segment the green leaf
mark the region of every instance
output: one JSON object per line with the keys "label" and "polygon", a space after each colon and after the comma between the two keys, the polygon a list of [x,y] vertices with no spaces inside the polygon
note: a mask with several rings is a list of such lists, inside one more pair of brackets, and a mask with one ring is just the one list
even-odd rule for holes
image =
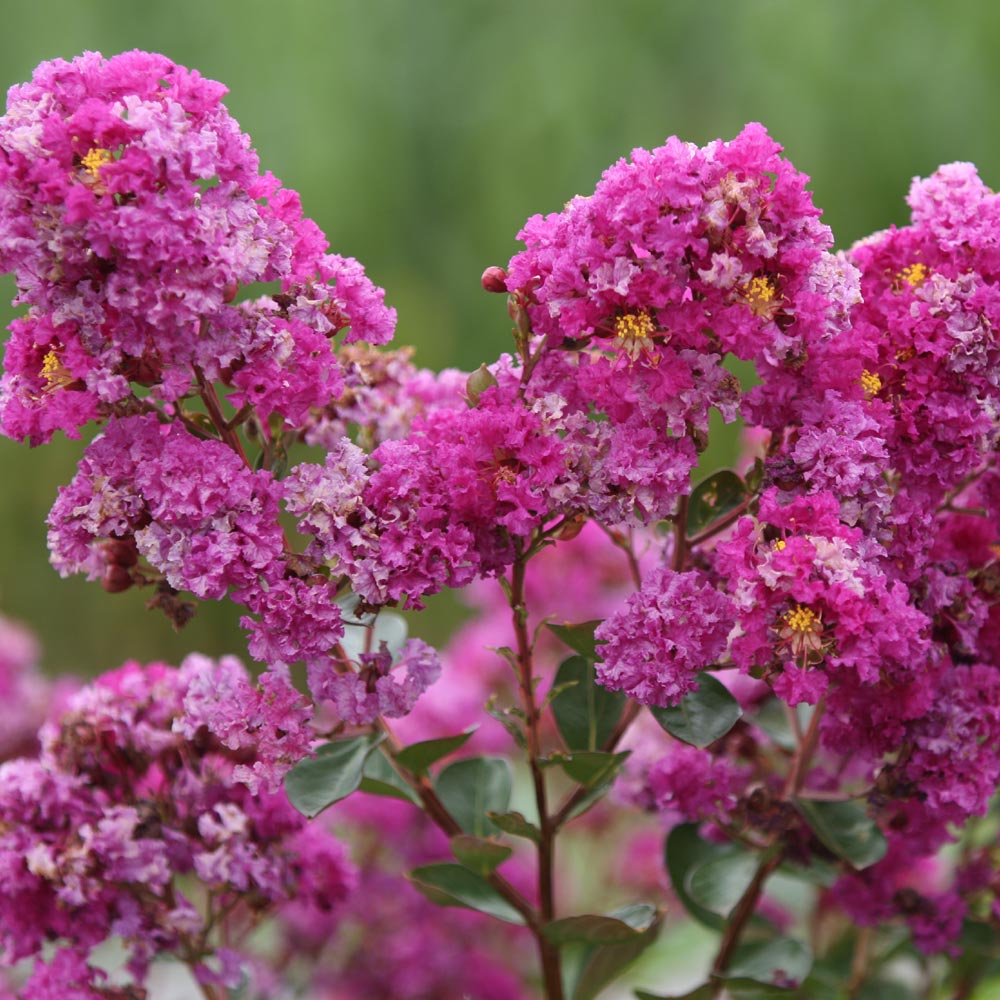
{"label": "green leaf", "polygon": [[409,877],[414,886],[433,902],[439,905],[464,907],[482,912],[509,923],[524,925],[524,920],[520,913],[482,876],[458,864],[438,863],[419,867],[410,872]]}
{"label": "green leaf", "polygon": [[687,880],[690,872],[697,867],[732,852],[732,846],[713,843],[705,840],[699,835],[697,823],[689,823],[676,826],[667,837],[665,845],[665,865],[675,893],[689,914],[700,923],[714,930],[721,930],[725,923],[722,918],[693,899],[687,891]]}
{"label": "green leaf", "polygon": [[640,989],[635,991],[636,1000],[713,1000],[714,985],[710,983],[706,983],[682,995],[666,995],[656,994]]}
{"label": "green leaf", "polygon": [[419,742],[403,748],[395,755],[396,761],[404,768],[414,774],[424,774],[431,765],[460,748],[472,737],[478,726],[473,726],[462,733],[454,736]]}
{"label": "green leaf", "polygon": [[581,752],[570,754],[553,754],[539,762],[548,766],[559,765],[572,780],[588,789],[611,783],[630,754],[630,750],[617,753],[589,752]]}
{"label": "green leaf", "polygon": [[598,619],[576,624],[559,624],[547,623],[547,627],[564,643],[576,652],[586,658],[592,660],[597,660],[601,658],[597,652],[598,644],[594,636],[595,629],[603,622]]}
{"label": "green leaf", "polygon": [[621,944],[632,941],[644,932],[623,921],[609,916],[588,914],[568,917],[554,921],[542,928],[543,935],[552,943],[560,946],[573,943],[595,945]]}
{"label": "green leaf", "polygon": [[700,906],[722,917],[728,917],[753,880],[760,863],[756,854],[731,847],[725,854],[692,866],[686,875],[686,888],[690,898]]}
{"label": "green leaf", "polygon": [[505,812],[508,808],[512,787],[512,776],[510,766],[503,758],[477,757],[455,762],[443,769],[435,781],[436,790],[443,803],[464,831],[479,837],[496,832],[496,827],[486,816],[486,812]]}
{"label": "green leaf", "polygon": [[394,769],[382,751],[371,754],[366,760],[361,783],[359,787],[360,791],[381,796],[397,798],[421,806],[420,799]]}
{"label": "green leaf", "polygon": [[742,710],[736,699],[718,679],[707,673],[701,673],[697,688],[686,695],[678,705],[670,707],[650,707],[650,711],[660,726],[677,739],[699,748],[706,747],[728,733],[742,715]]}
{"label": "green leaf", "polygon": [[725,979],[749,979],[755,982],[788,988],[802,983],[808,975],[812,966],[813,956],[808,946],[794,938],[780,937],[768,941],[749,943],[737,948],[725,973]]}
{"label": "green leaf", "polygon": [[866,868],[880,860],[887,851],[887,842],[877,825],[860,806],[852,802],[835,802],[819,801],[799,798],[795,800],[795,805],[817,837],[830,851],[847,861],[858,870]]}
{"label": "green leaf", "polygon": [[538,827],[529,821],[519,812],[508,812],[502,813],[489,811],[485,814],[499,829],[508,834],[528,839],[540,844],[541,833]]}
{"label": "green leaf", "polygon": [[827,888],[831,887],[841,874],[840,864],[826,857],[814,856],[805,864],[786,860],[780,867],[781,873],[806,883]]}
{"label": "green leaf", "polygon": [[661,917],[655,907],[649,904],[634,904],[611,912],[608,917],[627,925],[637,932],[632,939],[618,943],[582,947],[576,963],[578,972],[569,995],[570,1000],[592,1000],[651,945],[658,935]]}
{"label": "green leaf", "polygon": [[527,751],[527,741],[523,724],[523,713],[511,708],[499,708],[495,703],[495,695],[489,699],[485,706],[486,712],[500,723],[521,750]]}
{"label": "green leaf", "polygon": [[755,714],[748,718],[748,722],[758,728],[774,742],[778,747],[792,752],[797,748],[797,740],[790,724],[785,705],[778,698],[768,698]]}
{"label": "green leaf", "polygon": [[488,875],[513,854],[512,848],[492,840],[464,834],[452,836],[450,843],[452,854],[463,866],[482,875]]}
{"label": "green leaf", "polygon": [[344,798],[356,790],[361,783],[366,760],[374,748],[386,738],[384,733],[365,735],[346,740],[328,743],[318,748],[315,757],[302,760],[285,776],[284,784],[290,803],[306,817],[313,818],[330,805]]}
{"label": "green leaf", "polygon": [[694,488],[688,502],[687,535],[695,535],[742,504],[749,494],[741,478],[735,473],[729,470],[722,470],[705,479]]}
{"label": "green leaf", "polygon": [[570,751],[596,751],[605,746],[621,716],[627,699],[622,693],[609,691],[596,683],[593,660],[578,655],[566,659],[559,667],[554,682],[555,687],[576,682],[562,690],[552,701],[552,710],[559,732]]}

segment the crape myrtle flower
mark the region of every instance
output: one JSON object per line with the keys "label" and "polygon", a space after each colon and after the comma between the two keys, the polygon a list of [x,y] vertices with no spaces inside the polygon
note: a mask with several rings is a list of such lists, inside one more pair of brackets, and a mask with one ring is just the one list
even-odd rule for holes
{"label": "crape myrtle flower", "polygon": [[533,330],[558,348],[568,339],[600,338],[609,343],[616,340],[632,354],[663,341],[703,350],[714,342],[744,358],[756,357],[780,327],[796,320],[796,293],[804,289],[808,273],[833,241],[804,187],[807,178],[779,156],[780,148],[759,124],[750,124],[732,142],[713,142],[702,149],[674,138],[652,152],[640,149],[606,170],[592,195],[575,197],[560,214],[531,217],[519,236],[527,248],[512,259],[507,270],[507,289],[524,294]]}
{"label": "crape myrtle flower", "polygon": [[108,564],[108,541],[132,542],[140,555],[176,590],[189,590],[201,598],[220,599],[233,587],[247,592],[261,577],[275,574],[283,551],[283,537],[277,519],[277,487],[268,471],[251,472],[234,452],[219,441],[196,438],[178,422],[164,424],[153,414],[110,420],[104,432],[87,447],[71,485],[62,489],[49,517],[49,545],[53,563],[62,576],[84,571],[92,580],[103,575]]}
{"label": "crape myrtle flower", "polygon": [[131,975],[141,984],[150,961],[159,954],[173,954],[192,965],[205,982],[221,975],[230,987],[241,979],[237,953],[222,957],[222,972],[204,963],[211,956],[220,957],[214,931],[235,906],[258,916],[296,897],[301,904],[332,908],[348,895],[355,877],[340,844],[318,828],[310,828],[277,787],[284,772],[311,747],[312,733],[301,697],[273,676],[258,690],[235,660],[212,661],[193,655],[180,668],[130,663],[98,679],[72,698],[64,715],[44,728],[40,758],[9,761],[0,770],[0,945],[6,962],[37,954],[52,939],[83,954],[112,935],[125,941]]}
{"label": "crape myrtle flower", "polygon": [[[172,401],[187,395],[198,371],[235,388],[235,397],[295,421],[340,391],[340,372],[328,338],[346,328],[346,339],[385,343],[392,335],[396,317],[356,260],[327,253],[326,240],[314,222],[302,216],[300,201],[270,174],[261,175],[255,151],[221,102],[225,88],[158,55],[134,51],[106,60],[96,53],[41,64],[30,83],[12,88],[0,129],[0,267],[15,272],[19,302],[28,306],[5,359],[0,424],[7,435],[42,444],[59,428],[76,437],[82,424],[115,411],[132,395],[132,383],[150,387],[153,399]],[[282,291],[267,302],[239,305],[235,300],[241,286],[280,280]]]}
{"label": "crape myrtle flower", "polygon": [[739,632],[730,643],[732,659],[743,671],[764,675],[780,698],[791,704],[817,702],[834,682],[858,683],[874,697],[880,684],[904,683],[913,675],[919,676],[929,659],[928,619],[911,605],[906,587],[892,579],[884,548],[840,520],[840,503],[832,493],[818,493],[783,503],[774,487],[762,495],[757,519],[746,517],[739,520],[732,537],[718,546],[715,569],[728,580],[737,609]]}
{"label": "crape myrtle flower", "polygon": [[1000,409],[1000,348],[994,332],[1000,319],[1000,263],[995,244],[995,229],[1000,220],[1000,201],[981,181],[971,163],[944,165],[928,179],[915,179],[908,198],[912,213],[911,225],[871,236],[854,247],[849,256],[861,271],[863,299],[852,311],[852,340],[868,374],[889,455],[889,464],[899,475],[901,487],[924,503],[934,504],[982,462],[996,446],[1000,435],[997,413]]}
{"label": "crape myrtle flower", "polygon": [[595,630],[595,637],[600,643],[597,679],[606,688],[623,691],[643,704],[661,706],[674,705],[697,686],[699,672],[715,664],[726,649],[727,640],[735,622],[735,606],[730,598],[715,588],[703,572],[693,571],[681,573],[662,567],[647,576],[641,589],[627,599],[623,608],[612,615]]}
{"label": "crape myrtle flower", "polygon": [[353,725],[369,725],[380,716],[396,718],[408,714],[422,693],[437,680],[441,672],[440,658],[434,649],[418,639],[409,639],[395,657],[383,641],[379,651],[359,654],[358,670],[335,671],[313,667],[310,671],[310,688],[317,699],[329,701],[340,719]]}
{"label": "crape myrtle flower", "polygon": [[384,441],[405,437],[417,415],[439,407],[463,409],[468,405],[467,388],[468,374],[455,369],[446,369],[437,373],[416,367],[412,362],[413,348],[405,348],[389,351],[379,351],[362,344],[347,344],[338,350],[337,355],[344,378],[344,388],[340,396],[328,406],[312,413],[303,428],[303,438],[309,444],[322,447],[328,451],[336,450],[344,437],[353,436],[360,447],[368,453]]}
{"label": "crape myrtle flower", "polygon": [[944,952],[954,957],[959,953],[957,942],[968,907],[954,887],[945,887],[941,862],[935,855],[923,853],[905,836],[889,832],[887,854],[880,861],[861,871],[850,870],[841,875],[830,891],[830,897],[853,921],[862,926],[873,926],[901,919],[907,924],[917,947],[924,953]]}

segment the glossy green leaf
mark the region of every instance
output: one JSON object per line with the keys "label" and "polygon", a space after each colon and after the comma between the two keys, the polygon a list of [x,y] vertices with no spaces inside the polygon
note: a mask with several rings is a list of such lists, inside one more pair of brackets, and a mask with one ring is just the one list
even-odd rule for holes
{"label": "glossy green leaf", "polygon": [[867,814],[863,808],[854,802],[832,802],[803,799],[796,799],[795,805],[817,837],[830,851],[847,861],[858,870],[866,868],[880,860],[887,852],[887,842],[877,825]]}
{"label": "glossy green leaf", "polygon": [[722,917],[728,917],[753,880],[761,862],[756,854],[740,849],[730,848],[726,853],[692,866],[686,877],[686,887],[689,897],[701,907]]}
{"label": "glossy green leaf", "polygon": [[536,843],[541,841],[541,833],[538,827],[529,821],[519,812],[507,812],[503,813],[488,811],[486,815],[500,830],[508,834],[528,839]]}
{"label": "glossy green leaf", "polygon": [[366,761],[373,749],[386,738],[384,733],[378,733],[328,743],[318,748],[315,757],[302,760],[286,774],[284,784],[290,803],[307,818],[313,818],[330,805],[348,796],[360,786]]}
{"label": "glossy green leaf", "polygon": [[487,875],[493,871],[502,863],[510,857],[513,852],[511,847],[486,838],[476,837],[466,834],[459,834],[450,838],[450,848],[456,860],[465,867],[482,875]]}
{"label": "glossy green leaf", "polygon": [[430,766],[463,746],[472,736],[478,727],[471,727],[462,733],[453,736],[419,742],[403,748],[395,754],[396,761],[405,769],[416,774],[424,774]]}
{"label": "glossy green leaf", "polygon": [[811,949],[804,943],[789,937],[780,937],[768,941],[748,943],[737,948],[725,973],[726,979],[749,979],[756,982],[784,987],[801,984],[809,974],[813,960]]}
{"label": "glossy green leaf", "polygon": [[749,495],[745,484],[737,474],[729,470],[722,470],[705,479],[694,488],[688,502],[687,529],[688,535],[695,535],[743,503]]}
{"label": "glossy green leaf", "polygon": [[732,852],[730,845],[717,844],[705,840],[699,835],[698,824],[689,823],[676,826],[667,837],[665,845],[665,864],[674,892],[689,914],[700,923],[714,930],[722,930],[725,921],[718,915],[700,904],[688,894],[687,882],[690,872],[699,866]]}
{"label": "glossy green leaf", "polygon": [[569,994],[570,1000],[592,1000],[646,950],[655,941],[659,931],[661,916],[653,905],[641,903],[632,905],[613,911],[608,916],[627,925],[637,932],[632,938],[618,943],[582,947],[577,966],[579,970]]}
{"label": "glossy green leaf", "polygon": [[458,761],[449,765],[441,771],[435,782],[437,793],[448,810],[466,833],[482,837],[496,832],[497,828],[487,816],[486,812],[505,812],[508,808],[512,787],[512,775],[509,763],[502,758],[478,757]]}
{"label": "glossy green leaf", "polygon": [[597,650],[599,645],[594,636],[595,629],[603,622],[599,619],[576,624],[560,624],[548,623],[547,627],[564,643],[576,652],[586,658],[592,660],[600,659]]}
{"label": "glossy green leaf", "polygon": [[736,699],[718,679],[704,672],[699,678],[697,688],[686,695],[678,705],[669,707],[650,707],[650,711],[660,726],[677,739],[699,748],[705,748],[729,732],[742,715],[742,710]]}
{"label": "glossy green leaf", "polygon": [[602,945],[627,943],[633,940],[643,932],[620,919],[604,915],[586,914],[559,919],[543,927],[543,934],[552,943],[558,945],[575,944]]}
{"label": "glossy green leaf", "polygon": [[581,752],[569,754],[552,754],[541,762],[547,766],[557,765],[575,782],[589,789],[611,782],[620,770],[631,751],[624,751],[619,753]]}
{"label": "glossy green leaf", "polygon": [[365,763],[362,780],[359,787],[362,792],[401,799],[417,805],[421,804],[419,798],[394,769],[383,753],[379,752],[370,754]]}
{"label": "glossy green leaf", "polygon": [[515,924],[524,924],[523,917],[484,877],[458,864],[439,863],[418,867],[408,874],[411,882],[429,899],[439,905],[464,907],[488,914],[498,919]]}
{"label": "glossy green leaf", "polygon": [[597,684],[593,661],[581,655],[567,658],[559,667],[554,682],[554,686],[569,685],[552,699],[552,711],[560,734],[570,751],[597,751],[604,747],[620,719],[626,703],[626,697],[619,692],[612,692]]}

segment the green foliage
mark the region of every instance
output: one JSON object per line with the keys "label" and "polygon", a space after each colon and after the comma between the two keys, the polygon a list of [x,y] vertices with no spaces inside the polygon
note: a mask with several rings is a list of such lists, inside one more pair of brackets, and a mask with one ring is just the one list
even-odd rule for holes
{"label": "green foliage", "polygon": [[419,805],[420,801],[416,794],[397,773],[383,752],[369,754],[366,761],[360,786],[360,790],[367,793],[400,799]]}
{"label": "green foliage", "polygon": [[817,837],[828,849],[860,870],[870,866],[884,857],[888,847],[887,842],[877,825],[860,806],[852,802],[832,802],[798,799],[795,805]]}
{"label": "green foliage", "polygon": [[594,662],[581,654],[567,658],[559,667],[554,683],[556,687],[566,685],[552,700],[552,710],[560,734],[570,751],[598,751],[606,744],[622,714],[627,699],[619,692],[611,692],[596,683]]}
{"label": "green foliage", "polygon": [[285,787],[289,800],[295,808],[309,818],[313,818],[330,805],[348,796],[361,785],[367,757],[385,738],[385,734],[380,733],[361,736],[351,739],[327,743],[318,749],[315,757],[304,759],[285,775]]}
{"label": "green foliage", "polygon": [[462,834],[450,838],[450,847],[456,860],[465,867],[481,875],[487,875],[510,857],[513,852],[510,847],[489,839]]}
{"label": "green foliage", "polygon": [[396,761],[405,769],[416,774],[424,774],[431,765],[454,752],[466,743],[472,736],[478,727],[474,726],[462,733],[454,736],[419,742],[403,748],[395,756]]}
{"label": "green foliage", "polygon": [[700,748],[706,747],[729,732],[742,715],[742,710],[737,701],[723,684],[710,674],[702,673],[699,678],[697,688],[685,696],[675,707],[650,707],[650,712],[662,728],[681,741]]}
{"label": "green foliage", "polygon": [[479,838],[497,832],[497,826],[486,816],[487,812],[505,812],[508,808],[512,787],[512,775],[509,763],[503,758],[478,757],[458,761],[443,769],[435,783],[435,788],[442,802],[464,831]]}
{"label": "green foliage", "polygon": [[562,947],[567,1000],[594,1000],[603,989],[618,976],[656,940],[662,915],[651,904],[637,903],[613,911],[605,917],[590,915],[555,922],[546,929],[546,936],[556,935]]}
{"label": "green foliage", "polygon": [[461,865],[446,863],[440,863],[417,867],[408,876],[415,887],[429,899],[439,905],[469,908],[489,915],[509,923],[524,924],[521,914],[498,893],[483,876]]}
{"label": "green foliage", "polygon": [[745,484],[737,474],[729,470],[722,470],[710,476],[698,484],[693,490],[689,499],[686,529],[689,536],[695,535],[736,508],[748,498],[749,494]]}

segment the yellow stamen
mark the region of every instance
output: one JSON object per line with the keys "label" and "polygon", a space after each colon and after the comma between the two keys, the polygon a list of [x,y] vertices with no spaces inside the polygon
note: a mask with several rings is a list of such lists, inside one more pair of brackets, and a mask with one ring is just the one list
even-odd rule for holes
{"label": "yellow stamen", "polygon": [[47,383],[44,391],[52,392],[69,384],[75,380],[71,371],[62,364],[57,349],[52,348],[44,356],[39,374]]}
{"label": "yellow stamen", "polygon": [[915,262],[904,267],[896,276],[898,281],[904,282],[915,288],[920,287],[927,279],[930,273],[929,268],[924,264],[920,262]]}
{"label": "yellow stamen", "polygon": [[754,315],[768,320],[773,319],[780,308],[781,302],[777,292],[777,288],[769,278],[757,276],[742,285],[740,289],[744,301]]}
{"label": "yellow stamen", "polygon": [[811,609],[805,606],[796,604],[796,606],[783,614],[782,619],[786,627],[793,632],[804,633],[811,633],[817,631],[817,625],[819,621],[818,615]]}
{"label": "yellow stamen", "polygon": [[879,375],[866,369],[864,369],[860,381],[867,399],[873,398],[882,388],[883,384]]}
{"label": "yellow stamen", "polygon": [[102,148],[92,148],[82,157],[81,164],[84,169],[90,174],[93,179],[98,180],[99,168],[113,159],[112,154],[109,150]]}
{"label": "yellow stamen", "polygon": [[783,539],[776,539],[772,544],[773,551],[783,551],[786,547],[787,542]]}
{"label": "yellow stamen", "polygon": [[648,313],[644,311],[634,313],[627,313],[620,316],[615,320],[614,329],[616,341],[615,346],[625,353],[633,361],[644,351],[649,352],[652,346],[651,339],[657,331],[656,323]]}

